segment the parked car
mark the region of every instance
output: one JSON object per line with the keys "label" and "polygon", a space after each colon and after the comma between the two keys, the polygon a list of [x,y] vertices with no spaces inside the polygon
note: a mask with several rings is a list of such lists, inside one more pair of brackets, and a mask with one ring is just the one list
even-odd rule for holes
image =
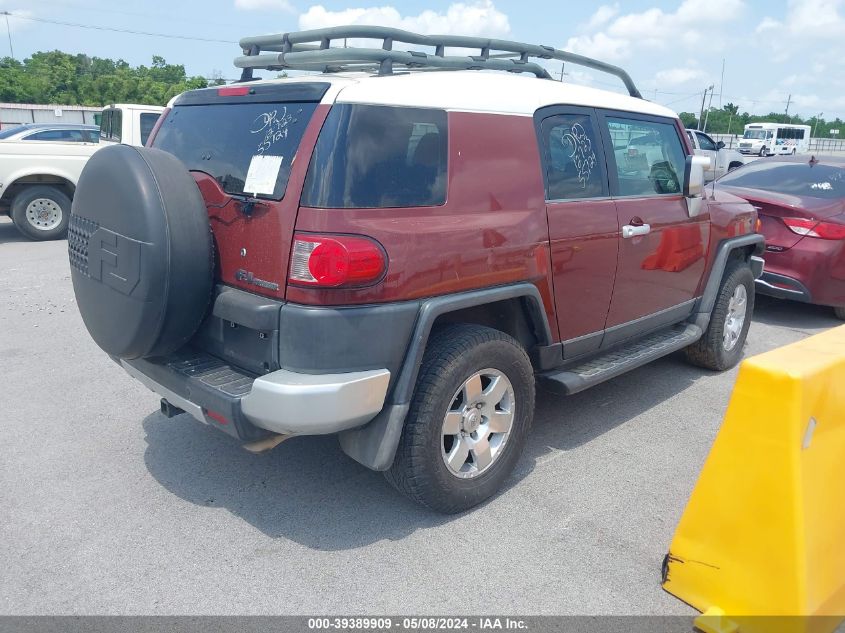
{"label": "parked car", "polygon": [[765,272],[757,281],[758,292],[780,298],[834,307],[837,318],[845,319],[845,157],[829,156],[797,156],[754,162],[718,181],[717,189],[744,198],[758,208],[766,243]]}
{"label": "parked car", "polygon": [[695,154],[708,157],[711,162],[709,167],[705,169],[705,177],[706,181],[714,180],[722,176],[727,172],[742,166],[744,162],[743,155],[734,150],[726,148],[723,141],[716,142],[708,135],[698,130],[687,129],[687,135],[694,149]]}
{"label": "parked car", "polygon": [[[244,83],[185,92],[170,103],[147,148],[109,147],[96,154],[84,169],[73,205],[68,244],[76,302],[93,340],[132,376],[159,395],[165,416],[187,413],[260,451],[292,436],[338,434],[342,450],[365,466],[384,473],[397,490],[438,511],[457,513],[495,495],[512,471],[527,440],[534,411],[535,380],[545,380],[567,393],[578,392],[682,348],[692,363],[718,371],[734,366],[742,356],[754,301],[754,280],[762,268],[763,237],[754,232],[757,216],[753,206],[725,192],[703,198],[703,160],[690,154],[676,113],[642,99],[625,71],[554,49],[511,42],[474,38],[425,36],[376,27],[346,27],[241,40]],[[570,61],[612,73],[624,81],[632,97],[553,81],[532,56]],[[251,68],[356,70],[250,82]],[[649,135],[658,140],[644,161],[625,165],[620,150]],[[326,47],[344,38],[380,38],[392,45],[370,49]],[[483,49],[484,56],[454,58],[442,53],[447,45]],[[436,46],[436,55],[398,50],[402,42]],[[451,72],[391,72],[399,64]]]}
{"label": "parked car", "polygon": [[0,140],[5,141],[68,142],[81,143],[99,143],[99,127],[95,125],[72,124],[28,123],[0,130]]}
{"label": "parked car", "polygon": [[[20,139],[14,135],[0,142],[0,214],[9,214],[19,231],[33,240],[49,240],[62,238],[66,234],[72,201],[79,176],[88,159],[105,145],[118,142],[139,143],[149,135],[150,117],[157,119],[163,108],[155,106],[134,106],[130,104],[121,104],[105,108],[103,121],[107,124],[108,138],[98,144],[99,136],[87,142],[64,142],[60,139],[43,139],[37,143],[29,136]],[[51,124],[50,129],[64,129]],[[87,129],[85,134],[94,134]]]}

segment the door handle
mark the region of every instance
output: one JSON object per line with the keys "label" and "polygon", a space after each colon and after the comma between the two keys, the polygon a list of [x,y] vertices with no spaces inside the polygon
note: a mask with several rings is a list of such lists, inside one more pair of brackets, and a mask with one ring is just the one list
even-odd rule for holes
{"label": "door handle", "polygon": [[622,228],[622,238],[628,238],[644,235],[650,233],[651,228],[649,224],[643,224],[638,226],[630,225],[624,225]]}

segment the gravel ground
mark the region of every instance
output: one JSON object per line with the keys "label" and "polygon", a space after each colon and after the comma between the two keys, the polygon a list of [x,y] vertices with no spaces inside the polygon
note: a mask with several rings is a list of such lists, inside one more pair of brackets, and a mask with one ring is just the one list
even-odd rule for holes
{"label": "gravel ground", "polygon": [[[0,221],[0,369],[4,418],[0,484],[0,614],[288,614],[429,613],[452,614],[693,614],[692,610],[659,588],[660,565],[676,524],[721,421],[736,373],[712,374],[686,365],[681,355],[672,356],[568,399],[540,391],[534,430],[526,453],[504,493],[476,510],[456,517],[435,516],[397,495],[381,477],[345,457],[334,438],[297,438],[260,457],[249,454],[235,441],[184,416],[166,420],[158,411],[158,398],[131,379],[98,350],[85,331],[73,299],[64,242],[34,243],[22,239],[6,219]],[[748,355],[768,350],[838,324],[828,309],[760,299],[750,336]]]}

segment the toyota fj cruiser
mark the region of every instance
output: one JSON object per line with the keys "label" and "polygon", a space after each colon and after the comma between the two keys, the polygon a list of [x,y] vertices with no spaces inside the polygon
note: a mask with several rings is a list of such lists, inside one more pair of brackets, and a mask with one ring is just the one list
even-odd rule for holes
{"label": "toyota fj cruiser", "polygon": [[[717,371],[737,364],[747,335],[763,245],[751,204],[703,186],[704,170],[674,112],[644,100],[624,70],[551,48],[490,39],[422,35],[374,27],[343,27],[242,40],[242,83],[187,92],[172,100],[145,148],[114,146],[95,153],[84,169],[73,203],[68,244],[73,283],[81,315],[94,341],[130,374],[159,395],[166,415],[184,412],[243,441],[252,449],[271,447],[290,435],[338,434],[342,450],[366,467],[384,472],[396,489],[444,513],[465,510],[494,494],[510,474],[526,442],[534,410],[535,379],[544,379],[572,394],[682,348],[693,363]],[[625,83],[629,96],[556,82],[534,58],[563,60],[614,74]],[[251,79],[253,68],[315,70],[323,73],[263,81]],[[338,48],[330,45],[343,37],[379,39],[379,48]],[[447,47],[478,48],[478,56],[448,55]],[[395,49],[401,41],[432,52]]]}

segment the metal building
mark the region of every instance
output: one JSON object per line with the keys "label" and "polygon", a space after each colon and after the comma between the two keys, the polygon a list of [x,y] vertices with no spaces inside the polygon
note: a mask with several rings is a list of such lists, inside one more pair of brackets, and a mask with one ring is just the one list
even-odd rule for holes
{"label": "metal building", "polygon": [[0,130],[24,123],[81,123],[99,125],[102,107],[95,107],[68,105],[60,105],[0,103]]}

